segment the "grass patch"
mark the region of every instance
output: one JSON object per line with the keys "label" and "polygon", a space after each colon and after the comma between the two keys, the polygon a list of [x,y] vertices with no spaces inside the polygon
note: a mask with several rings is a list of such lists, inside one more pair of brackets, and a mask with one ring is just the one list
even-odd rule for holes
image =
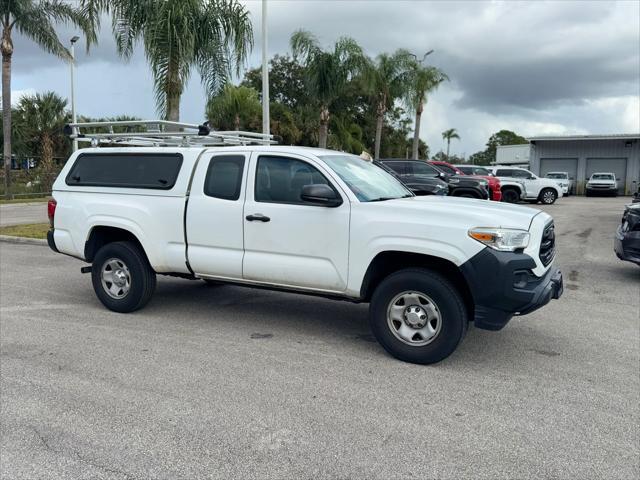
{"label": "grass patch", "polygon": [[5,235],[41,239],[45,239],[48,231],[50,227],[48,223],[39,223],[37,224],[31,224],[19,225],[0,227],[0,235]]}
{"label": "grass patch", "polygon": [[0,205],[3,204],[8,204],[31,203],[43,203],[48,201],[51,197],[46,196],[48,197],[27,198],[11,199],[13,200],[0,199]]}

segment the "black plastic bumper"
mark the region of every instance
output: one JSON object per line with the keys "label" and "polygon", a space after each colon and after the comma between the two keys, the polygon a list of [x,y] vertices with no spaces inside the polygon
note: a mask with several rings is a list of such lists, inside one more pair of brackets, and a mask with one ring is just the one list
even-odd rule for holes
{"label": "black plastic bumper", "polygon": [[622,232],[622,226],[619,226],[614,237],[614,250],[618,258],[625,261],[629,261],[640,265],[640,231],[634,231]]}
{"label": "black plastic bumper", "polygon": [[501,330],[514,315],[522,315],[530,313],[549,303],[553,299],[559,299],[563,292],[563,277],[559,269],[551,267],[542,278],[535,276],[532,272],[536,265],[531,257],[522,253],[502,252],[486,248],[460,267],[467,282],[475,305],[474,320],[476,327],[491,330]]}
{"label": "black plastic bumper", "polygon": [[47,232],[47,242],[50,249],[57,253],[60,253],[57,248],[55,244],[54,235],[54,231],[55,230],[51,229]]}

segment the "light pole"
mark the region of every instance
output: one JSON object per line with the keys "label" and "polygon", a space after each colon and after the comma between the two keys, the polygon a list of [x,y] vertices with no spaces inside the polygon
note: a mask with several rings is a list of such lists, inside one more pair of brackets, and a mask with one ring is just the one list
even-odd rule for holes
{"label": "light pole", "polygon": [[[76,123],[75,97],[74,81],[75,71],[75,43],[79,40],[79,36],[74,36],[70,39],[71,45],[70,49],[71,57],[71,62],[70,66],[71,70],[71,105],[72,119],[72,123]],[[74,153],[78,148],[78,144],[77,139],[73,139],[73,143],[72,150]]]}
{"label": "light pole", "polygon": [[269,76],[267,58],[267,0],[262,0],[262,110],[263,130],[263,134],[270,135],[270,118],[269,105],[270,101],[269,92]]}

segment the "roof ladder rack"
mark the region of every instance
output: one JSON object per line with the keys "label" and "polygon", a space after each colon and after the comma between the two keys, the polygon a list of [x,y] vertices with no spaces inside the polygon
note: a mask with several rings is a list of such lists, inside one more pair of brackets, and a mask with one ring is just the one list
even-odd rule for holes
{"label": "roof ladder rack", "polygon": [[123,121],[106,121],[71,123],[66,125],[64,130],[65,134],[79,142],[89,142],[93,146],[107,145],[146,146],[206,147],[210,146],[273,145],[278,143],[273,135],[242,131],[215,131],[211,129],[207,122],[200,124],[193,124],[163,120],[127,120]]}

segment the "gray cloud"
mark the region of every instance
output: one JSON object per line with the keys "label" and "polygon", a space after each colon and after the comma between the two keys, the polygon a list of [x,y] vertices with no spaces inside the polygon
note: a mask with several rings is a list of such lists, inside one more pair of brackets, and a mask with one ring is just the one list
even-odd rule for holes
{"label": "gray cloud", "polygon": [[[427,139],[436,149],[442,143],[438,132],[452,126],[462,130],[462,141],[451,146],[456,151],[470,153],[481,148],[491,128],[532,129],[522,133],[534,134],[538,131],[615,131],[640,128],[631,107],[640,94],[640,5],[636,2],[480,2],[366,1],[344,0],[269,0],[269,54],[288,52],[288,38],[298,27],[310,30],[329,46],[341,35],[353,36],[370,55],[405,47],[417,53],[435,49],[429,61],[447,71],[452,81],[431,96],[423,128]],[[143,116],[154,116],[151,79],[140,48],[127,65],[117,56],[109,21],[104,20],[99,43],[87,56],[82,45],[78,48],[79,110],[92,115],[127,113]],[[68,67],[30,42],[17,36],[14,60],[14,89],[54,89],[65,95],[68,90]],[[194,77],[185,92],[182,109],[185,120],[199,121],[203,117],[204,94],[198,80]],[[245,1],[254,19],[256,47],[249,60],[250,67],[260,63],[260,1]],[[76,33],[67,28],[61,30],[61,38],[67,38]]]}

